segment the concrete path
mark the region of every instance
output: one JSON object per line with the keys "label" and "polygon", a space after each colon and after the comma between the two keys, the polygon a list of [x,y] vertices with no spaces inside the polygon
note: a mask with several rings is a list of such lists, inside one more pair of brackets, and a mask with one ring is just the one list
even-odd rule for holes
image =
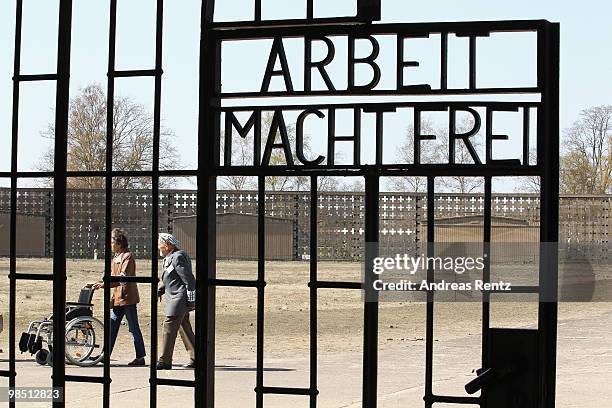
{"label": "concrete path", "polygon": [[[562,321],[559,325],[559,342],[557,399],[559,408],[608,407],[612,398],[612,338],[612,312],[601,316],[578,320]],[[379,376],[379,408],[421,407],[424,381],[424,341],[417,339],[388,342],[380,353]],[[356,352],[319,356],[319,408],[357,408],[361,406],[361,354]],[[462,386],[473,377],[471,370],[479,367],[480,336],[470,336],[465,338],[435,342],[434,393],[449,395],[466,395]],[[216,407],[254,407],[255,360],[219,359],[216,365]],[[111,368],[112,384],[112,406],[145,407],[149,402],[148,367],[130,367],[114,364]],[[308,356],[296,356],[295,358],[266,360],[265,385],[307,387],[309,379]],[[67,406],[76,408],[101,406],[101,385],[70,383],[67,387]],[[18,366],[18,386],[48,386],[51,368],[38,366],[24,355]],[[158,402],[160,407],[188,407],[192,405],[193,391],[178,387],[159,387]],[[265,408],[305,408],[309,406],[307,396],[265,396]],[[102,375],[102,367],[88,368],[67,367],[67,372],[82,375]],[[192,379],[193,371],[176,369],[160,374],[171,378]],[[49,404],[27,404],[28,407],[45,406]],[[439,407],[448,408],[455,405],[440,404]],[[0,385],[6,385],[5,379]]]}

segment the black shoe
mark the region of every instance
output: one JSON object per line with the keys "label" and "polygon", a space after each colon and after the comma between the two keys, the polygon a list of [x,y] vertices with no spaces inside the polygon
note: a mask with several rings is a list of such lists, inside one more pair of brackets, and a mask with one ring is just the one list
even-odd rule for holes
{"label": "black shoe", "polygon": [[167,364],[162,362],[157,362],[156,366],[156,370],[170,370],[172,369],[172,365],[171,364]]}
{"label": "black shoe", "polygon": [[144,357],[140,357],[142,358],[136,358],[127,364],[129,366],[143,366],[145,365],[145,361]]}
{"label": "black shoe", "polygon": [[195,363],[196,362],[192,361],[187,364],[183,365],[182,367],[186,369],[194,369],[195,367]]}

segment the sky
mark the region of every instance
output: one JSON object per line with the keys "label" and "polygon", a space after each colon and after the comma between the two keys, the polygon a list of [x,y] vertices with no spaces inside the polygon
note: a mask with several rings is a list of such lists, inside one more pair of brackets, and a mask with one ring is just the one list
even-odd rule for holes
{"label": "sky", "polygon": [[[581,110],[587,107],[612,103],[612,57],[606,48],[612,38],[612,4],[606,1],[520,0],[509,2],[469,0],[465,1],[432,1],[382,0],[382,22],[466,21],[516,19],[544,19],[561,23],[561,73],[560,128],[567,128],[577,119]],[[197,110],[199,31],[199,2],[195,0],[166,1],[164,17],[164,70],[162,94],[162,124],[176,133],[173,142],[180,155],[176,168],[196,168]],[[106,86],[109,0],[74,0],[71,76],[71,96],[92,82]],[[18,169],[36,170],[41,157],[53,142],[40,135],[54,119],[55,82],[38,82],[21,84]],[[117,69],[151,69],[154,64],[154,48],[155,0],[118,0]],[[56,67],[58,0],[24,0],[22,58],[21,73],[55,73]],[[533,80],[533,41],[528,36],[500,37],[479,40],[479,48],[483,56],[479,63],[482,84],[513,80],[519,85]],[[0,5],[0,133],[5,148],[0,150],[0,171],[10,170],[10,150],[15,0],[1,0]],[[270,42],[260,41],[224,47],[223,86],[227,90],[259,86],[262,72],[268,57]],[[407,71],[408,81],[426,80],[435,76],[435,39],[410,42],[405,50],[421,61],[421,68]],[[117,95],[130,97],[153,110],[153,78],[116,80]],[[263,18],[298,18],[304,16],[305,0],[263,0]],[[254,0],[217,0],[216,20],[248,19],[252,14]],[[407,126],[406,115],[400,112],[395,116],[391,115],[385,126],[391,145],[386,149],[385,158],[392,162],[394,152],[405,136]],[[355,12],[354,0],[315,0],[315,16],[348,16]],[[451,66],[459,84],[465,70],[465,44],[458,40],[451,52]],[[300,42],[290,41],[285,44],[291,67],[298,67],[293,75],[296,85],[301,84],[299,66]],[[517,126],[511,114],[501,114],[498,129],[513,135]],[[386,40],[381,39],[381,62],[383,81],[394,52],[385,52]],[[316,151],[323,142],[316,123],[306,129],[313,137],[312,145]],[[346,68],[332,63],[329,74],[341,82]],[[339,61],[345,59],[346,45],[338,40],[336,54]],[[364,138],[368,139],[374,120],[364,117]],[[507,154],[520,149],[513,141],[499,148],[507,150]],[[368,70],[360,69],[358,79],[368,78]],[[352,131],[339,123],[338,133]],[[358,45],[358,52],[367,53],[367,45]],[[456,66],[453,62],[452,52],[456,53]],[[278,80],[273,80],[272,86],[279,86]]]}

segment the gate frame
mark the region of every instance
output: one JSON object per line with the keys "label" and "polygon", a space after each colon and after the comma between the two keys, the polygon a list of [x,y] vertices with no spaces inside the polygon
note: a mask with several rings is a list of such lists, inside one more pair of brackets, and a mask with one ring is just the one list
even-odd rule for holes
{"label": "gate frame", "polygon": [[[202,307],[197,312],[207,314],[205,329],[207,339],[199,339],[200,350],[207,345],[205,382],[200,384],[207,407],[214,407],[214,384],[214,345],[215,288],[219,286],[254,287],[258,289],[257,314],[257,365],[256,408],[262,408],[264,394],[309,395],[311,408],[316,407],[317,388],[316,327],[316,290],[321,288],[362,289],[361,282],[325,282],[317,280],[316,229],[317,175],[361,175],[365,177],[366,242],[378,243],[378,204],[379,180],[381,176],[412,175],[427,176],[427,197],[428,243],[434,242],[434,177],[459,173],[483,177],[485,182],[484,243],[490,243],[491,217],[491,182],[493,176],[541,176],[540,241],[556,243],[558,239],[558,207],[559,133],[558,129],[559,39],[559,24],[542,20],[459,23],[390,24],[370,25],[374,18],[364,24],[364,20],[342,21],[342,25],[330,25],[330,21],[317,21],[308,9],[307,20],[280,20],[272,22],[261,22],[261,2],[256,1],[255,21],[215,23],[213,16],[214,0],[209,0],[202,14],[200,113],[200,146],[214,146],[201,156],[206,178],[205,188],[198,190],[199,197],[212,202],[198,216],[198,232],[209,228],[206,238],[196,241],[206,250],[205,265],[214,265],[215,251],[211,226],[215,225],[214,199],[216,190],[215,176],[242,175],[258,177],[259,227],[259,246],[258,279],[254,281],[217,280],[213,268],[208,269],[207,310]],[[445,165],[423,165],[393,166],[385,165],[343,166],[220,166],[219,159],[221,102],[223,98],[326,95],[363,95],[361,91],[318,91],[238,92],[224,95],[221,90],[221,44],[223,40],[277,38],[304,38],[310,36],[344,35],[396,33],[409,27],[418,32],[434,32],[439,29],[445,32],[486,33],[493,31],[538,31],[537,88],[512,88],[517,93],[539,92],[542,96],[538,105],[538,161],[536,166],[524,165],[519,166],[485,165],[484,171],[477,166]],[[311,179],[310,283],[311,303],[310,386],[306,388],[263,386],[263,296],[265,285],[264,246],[265,177],[269,175],[308,175]],[[539,352],[540,388],[539,407],[552,408],[555,402],[557,303],[541,301],[539,305]],[[364,302],[363,407],[377,407],[377,356],[378,302]],[[485,391],[478,397],[459,397],[433,394],[433,292],[427,292],[425,408],[432,407],[434,403],[476,404],[485,407]],[[557,299],[551,296],[557,289],[557,251],[540,257],[540,286],[540,300]],[[483,293],[483,319],[482,366],[487,368],[490,293]],[[475,51],[475,37],[470,36],[470,88],[464,93],[476,93]],[[377,249],[366,249],[366,264],[377,254]],[[413,90],[403,94],[424,95],[432,92]],[[488,262],[484,271],[484,280],[491,280]],[[524,140],[523,159],[527,159],[529,145]],[[490,93],[502,93],[511,89],[489,89]],[[532,293],[535,288],[529,287],[514,291]],[[255,107],[241,106],[230,110],[250,110]],[[382,91],[375,94],[397,94],[402,92]],[[446,73],[442,73],[441,83],[446,84]],[[429,269],[428,280],[433,280],[433,270]],[[365,275],[366,286],[373,277]],[[214,114],[219,109],[219,118]]]}
{"label": "gate frame", "polygon": [[[115,69],[115,52],[117,0],[110,0],[108,83],[107,108],[114,103],[114,79],[122,77],[151,77],[155,78],[153,149],[152,171],[113,171],[112,163],[112,129],[107,129],[106,170],[97,172],[67,171],[67,148],[72,16],[72,0],[59,0],[57,73],[24,75],[20,71],[23,0],[16,0],[15,55],[14,59],[11,170],[0,175],[11,179],[11,205],[9,287],[9,369],[0,371],[0,376],[9,378],[9,387],[15,387],[15,313],[17,280],[53,281],[54,340],[52,385],[63,388],[68,381],[103,384],[103,407],[110,404],[110,357],[105,355],[102,377],[67,375],[65,371],[64,309],[66,300],[66,199],[67,177],[97,176],[106,178],[106,234],[112,226],[112,178],[124,176],[152,177],[152,249],[157,245],[160,176],[197,176],[197,253],[196,352],[205,358],[196,360],[195,381],[159,379],[152,363],[150,371],[150,406],[157,406],[157,385],[193,387],[195,406],[214,408],[215,314],[216,286],[250,287],[257,289],[257,342],[256,407],[263,407],[264,394],[309,395],[311,408],[317,405],[317,290],[325,288],[361,290],[362,282],[325,282],[317,278],[317,175],[357,175],[366,177],[366,241],[378,242],[378,198],[380,177],[406,175],[427,177],[427,198],[428,242],[434,241],[434,178],[460,173],[485,179],[485,229],[483,242],[490,241],[492,176],[541,176],[540,242],[556,243],[558,239],[559,163],[559,24],[542,20],[459,23],[409,23],[371,25],[380,18],[380,0],[358,0],[357,16],[347,18],[314,18],[313,0],[307,0],[307,17],[303,19],[264,21],[261,15],[261,0],[255,0],[255,19],[251,21],[222,23],[214,22],[214,0],[202,0],[200,50],[199,91],[198,170],[159,170],[159,148],[161,105],[163,0],[157,0],[155,69],[119,71]],[[245,36],[249,38],[344,34],[353,37],[365,30],[373,34],[396,33],[405,30],[413,32],[445,32],[538,31],[538,75],[536,88],[503,88],[483,90],[475,88],[475,38],[470,36],[470,88],[464,92],[444,90],[454,95],[513,92],[542,94],[538,109],[538,160],[536,166],[473,165],[381,165],[308,167],[222,167],[218,165],[220,125],[217,115],[221,109],[221,99],[228,96],[221,93],[221,40]],[[264,220],[265,212],[265,178],[269,175],[307,175],[311,178],[310,237],[310,287],[311,316],[310,383],[308,388],[266,387],[263,376],[263,309],[265,282]],[[233,174],[257,176],[259,201],[258,276],[254,281],[223,280],[215,278],[216,176]],[[53,274],[16,273],[16,198],[18,178],[53,177],[54,201]],[[56,81],[55,144],[54,170],[50,172],[17,171],[19,84],[28,81]],[[540,408],[554,408],[555,402],[557,303],[540,301],[538,318],[540,387],[539,404]],[[377,403],[377,362],[378,302],[367,302],[364,307],[363,407],[374,408]],[[459,397],[434,395],[432,387],[433,349],[433,292],[427,292],[425,407],[431,407],[434,403],[485,404],[482,397]],[[151,361],[157,360],[157,254],[152,252],[151,276],[130,277],[124,281],[151,284]],[[551,298],[557,287],[557,253],[540,258],[539,300]],[[110,249],[107,241],[105,250],[104,299],[106,305],[110,297],[110,283],[119,281],[110,275]],[[483,364],[486,368],[486,335],[489,324],[489,293],[483,295]],[[426,95],[432,92],[412,90],[375,92],[379,95],[399,94]],[[360,95],[364,92],[354,91],[304,92],[300,94]],[[113,109],[107,109],[107,123],[113,123]],[[104,324],[109,328],[110,314],[105,307]],[[367,250],[366,260],[376,255],[376,250]],[[109,342],[110,331],[105,329],[105,345]],[[63,407],[65,402],[54,402],[53,407]],[[443,71],[440,83],[446,84],[446,75]],[[428,279],[433,279],[433,270],[428,270]],[[489,278],[487,266],[483,276]]]}

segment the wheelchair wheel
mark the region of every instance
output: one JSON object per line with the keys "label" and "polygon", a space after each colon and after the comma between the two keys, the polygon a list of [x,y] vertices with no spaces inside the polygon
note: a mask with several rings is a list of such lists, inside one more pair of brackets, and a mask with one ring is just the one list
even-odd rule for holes
{"label": "wheelchair wheel", "polygon": [[35,361],[40,365],[46,365],[50,354],[51,354],[48,350],[44,349],[39,349],[35,354]]}
{"label": "wheelchair wheel", "polygon": [[28,345],[30,337],[30,334],[26,332],[23,332],[20,338],[19,345],[19,349],[21,353],[28,351]]}
{"label": "wheelchair wheel", "polygon": [[42,337],[40,336],[37,337],[36,334],[31,334],[30,337],[28,345],[28,349],[31,354],[35,354],[36,353],[40,350],[42,349]]}
{"label": "wheelchair wheel", "polygon": [[66,330],[65,334],[66,340],[66,357],[69,362],[76,365],[84,367],[93,366],[102,360],[103,356],[103,348],[104,328],[102,323],[93,317],[83,316],[71,320],[66,326]]}

